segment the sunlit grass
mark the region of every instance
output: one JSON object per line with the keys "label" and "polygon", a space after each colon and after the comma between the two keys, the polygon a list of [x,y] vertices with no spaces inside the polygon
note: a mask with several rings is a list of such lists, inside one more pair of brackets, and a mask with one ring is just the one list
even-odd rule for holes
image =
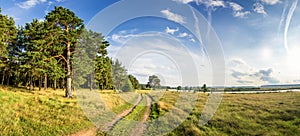
{"label": "sunlit grass", "polygon": [[28,90],[20,88],[2,87],[0,90],[0,113],[1,111],[0,118],[1,122],[0,125],[1,135],[66,135],[74,133],[85,128],[91,127],[92,125],[84,115],[81,109],[77,104],[76,99],[70,99],[64,98],[64,91],[60,90],[55,91],[51,90],[43,91],[33,91],[29,92]]}
{"label": "sunlit grass", "polygon": [[199,97],[195,108],[191,115],[188,118],[188,119],[172,132],[168,135],[238,135],[298,135],[300,132],[300,93],[296,92],[288,92],[286,93],[275,93],[253,94],[224,94],[222,102],[211,120],[207,124],[203,126],[198,124],[205,102],[203,98]]}
{"label": "sunlit grass", "polygon": [[143,98],[139,105],[137,105],[134,109],[129,115],[125,117],[125,119],[130,120],[141,121],[143,118],[147,108],[146,105],[147,101],[146,103],[146,97],[147,96],[143,95]]}
{"label": "sunlit grass", "polygon": [[137,93],[142,94],[147,94],[151,92],[151,90],[136,90]]}
{"label": "sunlit grass", "polygon": [[[182,124],[167,135],[298,135],[300,132],[300,92],[287,92],[285,93],[240,94],[223,94],[222,102],[211,120],[205,125],[198,124],[203,109],[207,100],[207,93],[195,93],[198,97],[194,108],[190,114]],[[85,117],[78,103],[76,98],[70,99],[64,98],[64,91],[60,90],[55,91],[50,89],[46,91],[36,91],[28,91],[27,89],[8,87],[0,87],[0,125],[1,135],[65,135],[72,134],[86,128],[92,127],[92,123]],[[104,93],[99,93],[99,97],[105,100],[105,105],[112,109],[115,113],[120,113],[126,109],[130,108],[138,96],[138,93],[129,94],[123,93],[114,93],[108,90]],[[157,107],[159,111],[159,118],[172,110],[172,108],[176,108],[176,103],[180,93],[166,91],[163,95],[155,94],[155,92],[147,93],[157,99]],[[135,107],[134,111],[118,123],[115,128],[114,134],[128,134],[132,131],[125,125],[134,125],[127,121],[140,121],[145,112],[145,97],[139,106]],[[76,90],[73,95],[76,97]]]}

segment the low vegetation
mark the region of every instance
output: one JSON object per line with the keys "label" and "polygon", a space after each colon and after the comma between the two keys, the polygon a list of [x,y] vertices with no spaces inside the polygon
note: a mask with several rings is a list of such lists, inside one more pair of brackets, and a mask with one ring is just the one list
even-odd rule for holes
{"label": "low vegetation", "polygon": [[131,100],[127,101],[129,100],[124,100],[124,98],[120,97],[117,93],[113,93],[103,94],[102,90],[101,92],[101,97],[105,103],[105,105],[115,113],[118,114],[122,113],[123,111],[128,109],[132,107],[134,102],[135,102],[138,97],[138,95],[137,94],[133,95],[135,94],[129,94],[130,97],[128,98]]}
{"label": "low vegetation", "polygon": [[0,113],[0,131],[1,129],[0,135],[62,135],[66,135],[71,134],[83,129],[87,128],[92,127],[92,123],[87,119],[78,105],[75,99],[65,99],[63,90],[33,91],[28,92],[28,90],[20,88],[5,87],[1,86],[0,89]]}
{"label": "low vegetation", "polygon": [[[204,126],[199,123],[199,119],[208,97],[208,93],[198,93],[198,98],[196,102],[195,107],[184,122],[178,127],[166,135],[296,135],[300,133],[300,92],[287,92],[285,93],[271,93],[249,94],[223,94],[222,102],[211,120]],[[85,129],[93,127],[93,125],[84,115],[77,103],[77,99],[70,99],[64,98],[64,92],[61,90],[53,91],[55,90],[39,91],[29,91],[26,89],[1,86],[0,89],[0,100],[3,102],[0,104],[1,120],[0,127],[1,131],[0,135],[69,135]],[[152,103],[151,112],[149,120],[152,120],[161,117],[173,108],[177,108],[175,102],[179,95],[179,92],[165,92],[158,102]],[[127,127],[128,125],[135,126],[137,122],[141,119],[145,112],[145,97],[138,106],[127,116],[122,120],[120,120],[114,128],[113,134],[130,134],[132,130]],[[128,103],[120,98],[117,93],[101,93],[103,97],[111,100],[109,105],[115,109],[122,107]],[[99,130],[98,135],[104,135]],[[157,99],[153,93],[153,99]],[[134,96],[133,101],[137,99]],[[129,119],[133,122],[128,122]]]}
{"label": "low vegetation", "polygon": [[200,96],[194,110],[187,120],[181,124],[181,125],[168,135],[290,135],[288,136],[300,134],[300,92],[288,92],[286,93],[273,93],[251,94],[224,94],[222,101],[218,109],[211,120],[207,124],[203,126],[198,124],[198,120],[201,114],[204,104],[205,96]]}

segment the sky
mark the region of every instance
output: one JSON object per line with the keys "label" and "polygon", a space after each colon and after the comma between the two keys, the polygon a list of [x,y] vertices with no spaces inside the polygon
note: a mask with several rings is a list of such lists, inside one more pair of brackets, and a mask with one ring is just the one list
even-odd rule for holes
{"label": "sky", "polygon": [[87,28],[102,33],[111,44],[109,51],[110,57],[119,59],[128,70],[129,74],[136,76],[141,83],[146,83],[149,75],[158,75],[163,85],[175,86],[179,85],[200,86],[205,83],[211,86],[217,85],[234,86],[258,86],[268,84],[300,84],[300,12],[298,0],[175,0],[125,0],[121,1],[113,0],[0,0],[0,6],[3,14],[13,17],[17,25],[23,25],[35,18],[41,20],[56,6],[63,6],[73,11],[78,17],[83,19]]}

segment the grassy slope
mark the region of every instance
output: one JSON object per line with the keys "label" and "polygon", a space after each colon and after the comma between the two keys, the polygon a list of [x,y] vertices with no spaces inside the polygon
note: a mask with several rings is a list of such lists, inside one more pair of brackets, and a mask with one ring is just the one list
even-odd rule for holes
{"label": "grassy slope", "polygon": [[27,90],[18,88],[0,87],[0,128],[0,135],[66,135],[74,133],[85,128],[91,127],[92,125],[84,115],[80,108],[77,104],[75,99],[69,99],[63,98],[64,94],[63,90],[53,91],[40,91],[27,92]]}

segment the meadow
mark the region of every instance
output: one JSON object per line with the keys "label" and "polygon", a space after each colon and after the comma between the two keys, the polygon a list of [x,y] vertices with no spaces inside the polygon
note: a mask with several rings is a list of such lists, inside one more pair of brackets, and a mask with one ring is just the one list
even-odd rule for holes
{"label": "meadow", "polygon": [[64,90],[59,90],[55,91],[50,89],[46,91],[30,91],[30,92],[26,89],[20,88],[6,87],[0,86],[0,128],[0,135],[28,135],[32,136],[39,135],[67,135],[75,133],[80,130],[91,127],[94,125],[86,118],[78,104],[76,99],[68,99],[64,98]]}
{"label": "meadow", "polygon": [[[199,119],[208,97],[208,93],[196,93],[192,95],[198,95],[194,107],[185,120],[175,129],[166,135],[174,136],[177,135],[298,135],[300,132],[300,92],[285,92],[283,93],[270,93],[248,94],[223,94],[222,101],[211,120],[204,125],[199,124]],[[50,89],[46,91],[29,91],[25,89],[0,86],[0,121],[0,128],[1,130],[0,135],[68,135],[94,127],[93,123],[89,121],[81,109],[76,98],[70,99],[64,98],[64,90],[59,90],[55,91]],[[151,112],[148,119],[150,121],[162,117],[172,110],[177,108],[176,101],[181,93],[166,91],[163,95],[150,92],[137,92],[144,94],[148,93],[156,103],[152,103]],[[113,130],[117,130],[112,134],[121,134],[129,132],[133,130],[123,128],[127,125],[125,120],[140,121],[145,112],[145,94],[143,98],[139,105],[133,109],[133,111],[116,124]],[[130,108],[133,104],[120,98],[117,93],[100,93],[105,100],[106,104],[116,113],[120,113],[124,110]],[[148,130],[155,129],[148,132],[154,132],[156,128],[152,128],[148,126]],[[106,134],[98,130],[98,135],[104,135]],[[135,101],[137,95],[128,101]],[[157,135],[154,133],[144,133],[150,135]]]}

